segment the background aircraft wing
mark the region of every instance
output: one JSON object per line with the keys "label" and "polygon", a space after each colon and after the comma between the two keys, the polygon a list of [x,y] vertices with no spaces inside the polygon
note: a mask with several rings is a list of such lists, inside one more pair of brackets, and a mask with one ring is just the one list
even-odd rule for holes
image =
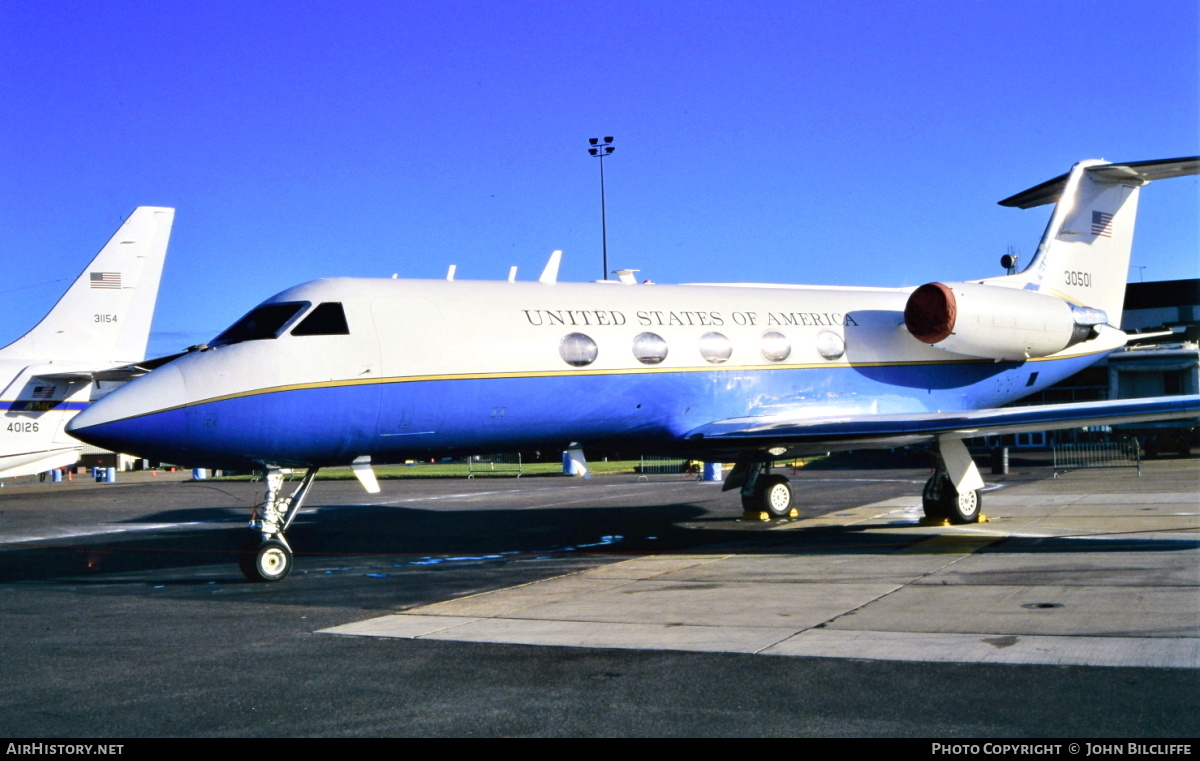
{"label": "background aircraft wing", "polygon": [[150,371],[182,356],[188,352],[179,353],[119,366],[97,370],[90,369],[76,370],[57,370],[52,366],[47,366],[34,372],[34,377],[49,380],[72,381],[126,381],[145,374]]}
{"label": "background aircraft wing", "polygon": [[800,446],[819,443],[826,444],[886,447],[928,442],[938,438],[962,439],[980,436],[1139,422],[1149,422],[1200,417],[1200,395],[1177,396],[947,412],[889,415],[862,414],[817,418],[783,415],[737,418],[713,422],[689,432],[688,439],[724,444],[740,444],[763,446]]}

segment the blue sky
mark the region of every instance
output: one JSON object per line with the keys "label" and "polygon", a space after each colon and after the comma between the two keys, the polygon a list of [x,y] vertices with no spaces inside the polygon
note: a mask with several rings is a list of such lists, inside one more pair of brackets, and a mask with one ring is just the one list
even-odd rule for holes
{"label": "blue sky", "polygon": [[[135,205],[174,206],[177,212],[150,349],[161,355],[210,338],[258,302],[291,285],[325,276],[440,277],[455,263],[459,279],[503,279],[514,264],[520,279],[535,279],[551,250],[565,250],[561,280],[592,280],[601,277],[599,162],[586,154],[588,137],[614,136],[616,151],[605,161],[609,266],[637,268],[657,282],[740,281],[891,286],[1001,274],[998,259],[1011,246],[1027,258],[1035,249],[1050,207],[1020,212],[995,203],[1090,158],[1128,161],[1200,154],[1200,12],[1194,0],[931,1],[583,2],[425,0],[410,2],[0,0],[0,255],[4,264],[2,346],[36,323]],[[1155,183],[1142,193],[1131,279],[1150,281],[1200,276],[1200,182],[1193,176]]]}

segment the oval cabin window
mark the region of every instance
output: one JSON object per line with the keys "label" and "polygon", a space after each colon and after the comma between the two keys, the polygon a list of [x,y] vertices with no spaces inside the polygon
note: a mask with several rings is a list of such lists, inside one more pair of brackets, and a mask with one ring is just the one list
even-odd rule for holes
{"label": "oval cabin window", "polygon": [[584,367],[594,362],[598,355],[598,348],[593,339],[583,333],[572,333],[565,336],[560,340],[559,351],[561,357],[568,364],[575,367]]}
{"label": "oval cabin window", "polygon": [[824,358],[828,360],[836,360],[843,356],[845,349],[845,343],[843,338],[837,334],[831,331],[821,331],[816,338],[816,346],[819,354]]}
{"label": "oval cabin window", "polygon": [[659,364],[666,358],[668,351],[666,341],[659,335],[649,332],[644,332],[635,337],[633,345],[633,354],[639,362],[650,365]]}
{"label": "oval cabin window", "polygon": [[781,362],[785,360],[790,356],[791,348],[790,343],[785,335],[775,331],[771,331],[763,334],[761,338],[761,350],[764,357],[770,361],[775,362]]}
{"label": "oval cabin window", "polygon": [[710,363],[717,364],[725,362],[730,358],[733,348],[729,339],[720,332],[708,332],[701,337],[699,347],[702,357]]}

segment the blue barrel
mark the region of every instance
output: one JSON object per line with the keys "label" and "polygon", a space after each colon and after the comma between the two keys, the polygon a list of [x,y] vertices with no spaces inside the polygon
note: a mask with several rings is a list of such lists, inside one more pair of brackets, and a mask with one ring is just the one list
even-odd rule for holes
{"label": "blue barrel", "polygon": [[723,480],[723,467],[722,463],[704,463],[703,476],[703,481],[719,482]]}
{"label": "blue barrel", "polygon": [[105,470],[104,477],[104,482],[109,483],[115,483],[117,479],[117,469],[114,467],[110,467]]}
{"label": "blue barrel", "polygon": [[201,468],[197,468],[192,470],[192,480],[204,480],[206,477],[206,473],[205,469]]}

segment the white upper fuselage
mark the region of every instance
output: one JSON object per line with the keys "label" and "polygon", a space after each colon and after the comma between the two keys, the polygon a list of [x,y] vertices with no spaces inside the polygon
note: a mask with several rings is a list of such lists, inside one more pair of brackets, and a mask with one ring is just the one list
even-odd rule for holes
{"label": "white upper fuselage", "polygon": [[[581,442],[669,449],[698,426],[733,417],[801,412],[816,417],[844,414],[896,414],[989,407],[1034,393],[1123,343],[1119,330],[1039,361],[1002,363],[950,354],[914,339],[904,327],[903,311],[910,289],[574,283],[378,280],[340,278],[316,281],[285,290],[259,306],[295,305],[295,311],[271,337],[221,344],[184,356],[109,397],[79,420],[79,426],[122,420],[124,441],[145,443],[133,452],[179,463],[333,464],[366,454],[378,460],[436,453],[468,453]],[[342,305],[346,333],[294,335],[321,304]]]}

